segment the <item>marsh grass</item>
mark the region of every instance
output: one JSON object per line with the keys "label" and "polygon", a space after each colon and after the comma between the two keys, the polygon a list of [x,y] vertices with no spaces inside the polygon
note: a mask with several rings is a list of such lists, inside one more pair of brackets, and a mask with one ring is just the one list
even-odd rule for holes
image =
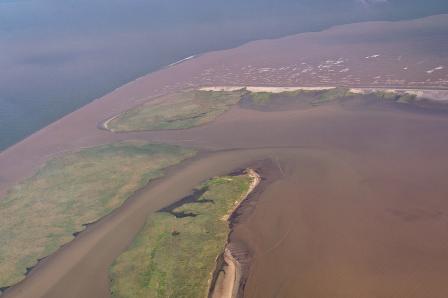
{"label": "marsh grass", "polygon": [[410,104],[414,103],[419,100],[416,96],[416,95],[404,93],[389,92],[383,91],[379,91],[372,93],[380,100],[391,102],[401,103],[406,104]]}
{"label": "marsh grass", "polygon": [[233,91],[229,92],[223,91],[212,91],[190,90],[166,96],[136,107],[125,112],[110,121],[107,128],[113,131],[119,132],[134,131],[157,130],[180,129],[185,129],[201,125],[212,121],[225,112],[232,106],[239,102],[243,91]]}
{"label": "marsh grass", "polygon": [[259,105],[263,105],[269,103],[270,100],[273,95],[273,93],[265,92],[251,92],[250,95],[251,99],[253,103]]}
{"label": "marsh grass", "polygon": [[338,87],[335,88],[326,90],[325,90],[314,92],[315,99],[312,101],[312,105],[318,105],[329,102],[341,99],[348,97],[352,95],[349,90],[348,88]]}
{"label": "marsh grass", "polygon": [[148,221],[129,249],[119,257],[111,268],[112,290],[113,297],[205,297],[207,293],[209,280],[216,264],[216,258],[224,249],[229,231],[229,227],[226,217],[249,189],[251,178],[247,175],[227,176],[214,178],[209,180],[199,187],[198,192],[202,193],[196,201],[184,204],[173,210],[177,214],[181,213],[194,215],[179,218],[168,212],[159,212],[149,217]]}
{"label": "marsh grass", "polygon": [[73,239],[73,233],[83,230],[83,225],[97,220],[121,205],[130,195],[149,181],[162,175],[164,169],[194,155],[193,150],[167,145],[150,144],[139,142],[124,142],[85,149],[61,156],[50,160],[31,177],[14,187],[0,202],[0,287],[9,286],[23,279],[27,268],[36,264],[37,260],[50,254],[66,243]]}

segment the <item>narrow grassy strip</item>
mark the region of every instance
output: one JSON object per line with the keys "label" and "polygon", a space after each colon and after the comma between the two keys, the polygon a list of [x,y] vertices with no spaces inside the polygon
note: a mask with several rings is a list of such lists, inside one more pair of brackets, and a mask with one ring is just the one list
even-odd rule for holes
{"label": "narrow grassy strip", "polygon": [[236,91],[230,92],[220,91],[216,92],[210,91],[191,90],[169,95],[131,109],[121,114],[107,122],[107,129],[117,132],[153,130],[182,129],[190,128],[210,122],[220,115],[228,110],[233,105],[239,102],[243,91]]}
{"label": "narrow grassy strip", "polygon": [[216,264],[216,259],[224,249],[229,231],[227,217],[248,192],[252,179],[248,174],[237,176],[227,176],[210,179],[198,188],[194,198],[190,197],[186,203],[172,209],[166,207],[163,211],[150,216],[145,226],[129,249],[119,257],[111,268],[112,290],[113,297],[205,297],[208,290],[210,278]]}
{"label": "narrow grassy strip", "polygon": [[[246,107],[251,105],[255,108],[264,106],[285,105],[297,102],[305,103],[314,106],[319,106],[331,102],[352,98],[359,98],[367,101],[375,99],[380,102],[390,102],[412,104],[423,106],[421,104],[431,104],[431,101],[423,98],[419,98],[415,95],[401,92],[379,91],[375,91],[368,93],[354,93],[350,91],[350,88],[338,87],[328,89],[326,90],[305,90],[287,91],[279,93],[261,92],[250,92],[245,94],[250,100],[250,105],[248,105],[246,100]],[[437,102],[432,101],[433,105],[437,104]]]}
{"label": "narrow grassy strip", "polygon": [[167,145],[150,144],[139,142],[125,142],[91,148],[72,153],[50,160],[34,175],[13,188],[0,202],[0,287],[9,286],[23,279],[27,268],[36,264],[37,260],[50,254],[73,238],[73,233],[83,230],[83,224],[93,222],[120,206],[130,195],[149,181],[162,175],[164,169],[194,155],[193,150]]}
{"label": "narrow grassy strip", "polygon": [[250,95],[251,99],[254,104],[262,105],[265,104],[269,102],[273,93],[265,92],[251,92]]}
{"label": "narrow grassy strip", "polygon": [[410,104],[415,103],[420,100],[424,100],[422,99],[417,97],[416,95],[404,93],[389,92],[385,91],[378,91],[371,94],[375,95],[379,100],[381,100],[399,103]]}

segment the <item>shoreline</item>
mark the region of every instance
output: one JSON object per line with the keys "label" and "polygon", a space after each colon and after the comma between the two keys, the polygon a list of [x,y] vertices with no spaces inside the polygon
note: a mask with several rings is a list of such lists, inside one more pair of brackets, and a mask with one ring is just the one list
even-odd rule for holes
{"label": "shoreline", "polygon": [[[47,157],[56,152],[74,149],[83,146],[92,146],[99,142],[108,143],[126,137],[118,134],[109,134],[105,131],[94,129],[98,122],[98,118],[105,119],[142,101],[148,100],[148,94],[156,95],[165,90],[174,90],[181,87],[172,82],[178,78],[171,73],[159,72],[143,79],[148,83],[142,87],[135,82],[118,90],[112,94],[106,96],[53,123],[24,140],[0,153],[0,164],[5,174],[0,177],[1,184],[0,194],[18,179],[25,176],[35,169],[34,164],[42,163]],[[293,142],[281,139],[274,144],[287,148],[298,146],[308,147],[317,146],[324,148],[326,143],[303,134],[300,129],[294,136],[305,136],[303,143]],[[230,146],[224,146],[221,141],[211,141],[207,143],[201,139],[193,141],[197,142],[207,149],[226,150]],[[234,149],[241,149],[260,148],[260,144],[250,139],[247,143],[242,142],[234,145]],[[97,228],[105,226],[104,221],[91,227],[91,233],[81,233],[79,242],[83,240],[92,238],[91,234],[103,229]],[[83,268],[89,264],[90,256],[81,250],[77,269]],[[130,138],[153,138],[157,141],[164,140],[157,135],[148,133],[147,135],[130,135]],[[66,283],[63,279],[60,288],[69,289],[72,283]],[[189,63],[179,65],[185,73],[191,70],[187,67]],[[178,142],[185,142],[175,136],[169,141]],[[422,143],[434,140],[431,135],[424,139]],[[98,240],[99,245],[109,248],[114,246],[109,246]],[[130,90],[133,85],[138,85],[137,91]],[[69,247],[77,247],[82,245],[70,243]],[[58,252],[58,256],[64,255],[67,249],[62,252]],[[105,221],[114,223],[110,218],[116,218],[111,216]],[[48,260],[43,263],[54,263],[53,260]],[[121,245],[119,241],[115,241],[115,246]],[[271,143],[267,143],[263,148],[268,148]],[[115,234],[111,239],[120,238]],[[190,80],[184,84],[193,84]],[[31,281],[38,280],[32,276]],[[66,259],[58,258],[67,263]],[[205,84],[200,81],[196,84]],[[107,248],[102,251],[107,253]],[[118,229],[121,225],[115,225]],[[204,56],[201,61],[208,57]],[[59,138],[54,138],[55,134]],[[27,156],[26,160],[22,156]],[[40,286],[43,281],[39,281]],[[184,178],[192,178],[188,176]]]}
{"label": "shoreline", "polygon": [[[161,180],[170,173],[182,168],[186,164],[193,162],[197,156],[205,153],[204,150],[189,148],[190,154],[183,159],[176,161],[171,164],[167,164],[158,169],[156,174],[149,174],[149,178],[144,178],[144,174],[139,177],[144,181],[134,187],[131,187],[127,195],[123,196],[122,202],[115,206],[110,208],[106,213],[79,223],[79,228],[74,228],[71,232],[66,234],[67,239],[57,244],[57,247],[52,251],[48,253],[41,253],[41,255],[36,257],[29,257],[32,259],[33,263],[28,266],[23,268],[24,272],[20,272],[22,278],[12,283],[0,285],[0,296],[9,289],[21,283],[31,274],[33,270],[37,268],[42,264],[50,257],[78,238],[79,236],[88,231],[89,227],[91,227],[118,210],[141,191]],[[89,150],[93,150],[98,147],[91,147],[89,148],[83,148],[76,152],[67,152],[67,155],[80,153],[82,149]],[[151,143],[146,143],[150,146],[158,146],[157,144]],[[40,169],[45,169],[46,164],[43,164]],[[152,158],[149,154],[147,158]],[[113,143],[119,145],[121,143]],[[66,155],[62,155],[63,158]]]}
{"label": "shoreline", "polygon": [[300,91],[324,91],[339,88],[347,88],[349,92],[356,94],[365,94],[379,92],[398,93],[413,95],[419,98],[426,98],[438,102],[448,102],[448,89],[424,88],[408,88],[404,87],[396,88],[390,86],[388,87],[355,87],[336,85],[334,86],[300,86],[292,87],[270,86],[214,86],[202,87],[197,90],[204,91],[235,91],[245,89],[250,92],[259,93],[265,92],[272,93],[278,93]]}
{"label": "shoreline", "polygon": [[[217,257],[215,270],[212,272],[212,276],[210,280],[210,284],[207,297],[210,298],[235,298],[239,296],[239,291],[243,275],[242,276],[241,264],[233,254],[230,245],[230,234],[233,232],[231,228],[229,234],[223,253]],[[232,222],[232,218],[235,213],[249,197],[260,183],[261,177],[256,171],[248,167],[246,171],[250,178],[252,178],[248,191],[242,196],[242,198],[234,207],[223,219],[227,221],[231,227]]]}
{"label": "shoreline", "polygon": [[[343,88],[347,89],[349,93],[363,95],[380,92],[389,93],[400,95],[407,95],[414,96],[419,99],[426,99],[435,103],[448,104],[448,88],[436,88],[428,87],[414,88],[403,86],[399,87],[387,86],[374,86],[337,85],[317,86],[273,86],[251,85],[218,85],[216,86],[205,86],[194,88],[196,90],[201,91],[224,92],[232,92],[244,89],[253,93],[269,93],[276,94],[285,92],[306,91],[326,91],[339,88]],[[185,130],[190,128],[148,129],[139,129],[123,131],[117,131],[109,127],[109,123],[130,110],[125,110],[101,122],[98,126],[99,129],[116,134],[137,133],[148,132],[150,131],[155,132],[170,131]],[[206,125],[209,123],[204,123],[195,127]],[[156,100],[153,97],[151,101]],[[148,103],[147,101],[142,104]],[[215,119],[210,122],[216,121]]]}
{"label": "shoreline", "polygon": [[0,287],[0,297],[8,294],[9,290],[12,290],[25,282],[30,275],[41,269],[49,259],[54,257],[56,255],[61,253],[61,251],[72,245],[78,238],[85,237],[85,234],[89,233],[91,228],[112,217],[116,215],[114,214],[120,212],[122,208],[126,208],[128,204],[133,204],[134,199],[145,192],[148,188],[155,187],[160,183],[163,183],[164,178],[170,176],[174,173],[187,167],[192,163],[196,162],[202,158],[206,158],[210,153],[209,151],[197,149],[196,154],[176,164],[174,164],[163,169],[161,175],[150,180],[140,187],[135,190],[124,200],[122,204],[105,215],[90,222],[83,223],[81,229],[72,233],[72,239],[58,247],[57,250],[41,258],[37,259],[35,263],[31,266],[26,268],[23,279],[11,285]]}
{"label": "shoreline", "polygon": [[119,115],[116,115],[106,120],[101,124],[100,123],[99,127],[107,131],[114,132],[114,130],[110,128],[108,127],[110,126],[108,126],[110,122],[119,117],[122,114],[117,114]]}
{"label": "shoreline", "polygon": [[[86,258],[75,268],[81,268],[105,277],[94,282],[81,276],[77,282],[90,285],[80,292],[90,293],[94,285],[97,297],[109,297],[104,293],[109,292],[108,270],[110,265],[120,253],[126,249],[151,212],[156,212],[170,204],[177,202],[179,198],[191,192],[194,187],[210,177],[232,173],[236,169],[248,166],[259,158],[269,156],[270,152],[277,148],[263,148],[261,149],[231,149],[214,151],[200,150],[197,155],[179,164],[167,168],[164,176],[150,182],[142,188],[138,190],[118,208],[96,222],[88,225],[71,241],[62,246],[54,253],[41,260],[27,273],[26,278],[1,292],[0,297],[29,297],[29,295],[56,297],[61,293],[66,293],[67,288],[72,284],[72,276],[77,274],[76,270],[71,269],[79,258]],[[97,245],[105,234],[113,240],[101,243],[102,250],[107,252],[100,255],[92,254],[85,255],[93,248],[97,249]],[[122,225],[124,219],[132,218],[126,226]],[[172,185],[181,186],[173,191]],[[216,163],[222,164],[218,169],[215,165]],[[61,279],[60,272],[66,273]],[[151,200],[156,197],[162,198],[159,200]],[[97,266],[99,256],[101,265]],[[290,149],[282,148],[281,151]]]}

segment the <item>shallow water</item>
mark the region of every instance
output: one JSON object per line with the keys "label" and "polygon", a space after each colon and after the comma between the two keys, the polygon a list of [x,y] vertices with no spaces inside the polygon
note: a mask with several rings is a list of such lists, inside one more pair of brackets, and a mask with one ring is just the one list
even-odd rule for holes
{"label": "shallow water", "polygon": [[428,297],[447,297],[448,291],[444,278],[447,273],[447,242],[444,237],[448,222],[447,189],[443,182],[448,164],[444,161],[413,161],[397,156],[382,158],[364,154],[327,152],[297,152],[292,155],[281,157],[279,161],[285,175],[260,194],[255,209],[235,227],[232,239],[236,242],[243,242],[252,252],[251,265],[244,297]]}
{"label": "shallow water", "polygon": [[233,241],[249,249],[252,259],[245,291],[246,297],[392,297],[444,297],[448,295],[444,280],[448,272],[448,242],[444,240],[448,223],[448,188],[446,181],[448,162],[446,158],[448,119],[445,115],[379,105],[348,104],[344,102],[323,105],[309,109],[293,109],[281,112],[258,111],[236,107],[209,125],[183,131],[155,132],[133,134],[128,137],[205,148],[219,152],[205,154],[169,172],[166,177],[148,186],[108,217],[91,226],[74,241],[40,264],[24,282],[11,289],[4,297],[27,297],[27,293],[43,294],[47,297],[108,297],[108,268],[111,263],[129,244],[149,214],[191,193],[192,189],[205,179],[266,160],[277,167],[277,173],[263,189],[234,225]]}
{"label": "shallow water", "polygon": [[245,165],[274,154],[275,150],[267,149],[249,150],[230,151],[202,156],[180,167],[174,167],[166,177],[155,182],[140,191],[119,209],[97,223],[90,226],[73,241],[53,255],[39,264],[32,272],[25,281],[12,288],[6,293],[4,297],[36,297],[42,295],[46,297],[109,297],[108,268],[113,261],[130,243],[138,231],[143,225],[148,215],[180,199],[189,193],[202,182],[213,176],[226,174]]}
{"label": "shallow water", "polygon": [[125,2],[97,0],[70,1],[58,2],[47,0],[42,1],[0,0],[0,151],[55,120],[113,89],[140,76],[188,56],[218,49],[229,48],[251,40],[277,37],[301,32],[318,31],[333,25],[370,20],[392,20],[413,18],[448,12],[448,3],[439,0],[417,1],[385,1],[321,0],[317,1],[297,0],[268,1],[262,0],[238,1],[209,1],[203,0],[149,1],[134,0]]}

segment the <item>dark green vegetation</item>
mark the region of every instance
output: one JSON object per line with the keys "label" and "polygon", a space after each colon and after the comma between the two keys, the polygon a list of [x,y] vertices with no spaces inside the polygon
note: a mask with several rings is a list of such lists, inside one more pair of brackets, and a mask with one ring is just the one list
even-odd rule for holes
{"label": "dark green vegetation", "polygon": [[211,276],[216,264],[216,259],[224,249],[229,231],[227,217],[248,191],[252,178],[246,174],[238,176],[227,176],[210,179],[198,188],[192,196],[151,216],[131,247],[117,259],[111,270],[112,286],[112,293],[114,297],[205,297],[207,293]]}
{"label": "dark green vegetation", "polygon": [[302,108],[316,106],[348,97],[352,95],[348,88],[332,88],[334,89],[322,90],[305,90],[287,91],[278,93],[262,92],[247,92],[243,94],[240,104],[240,107],[266,111],[273,110],[287,110],[293,108]]}
{"label": "dark green vegetation", "polygon": [[337,87],[332,89],[316,90],[305,90],[287,91],[278,93],[264,92],[251,92],[245,89],[234,91],[213,91],[191,90],[165,96],[129,110],[106,122],[105,127],[110,130],[117,132],[174,129],[185,129],[208,123],[227,111],[234,105],[239,103],[242,108],[253,109],[263,111],[279,111],[293,109],[308,108],[336,102],[342,103],[349,102],[358,102],[358,104],[393,103],[401,104],[406,103],[421,108],[446,108],[446,105],[433,101],[422,99],[404,92],[374,91],[370,93],[353,93],[350,88]]}
{"label": "dark green vegetation", "polygon": [[[423,97],[418,97],[417,95],[401,91],[392,92],[387,90],[388,91],[378,91],[368,94],[362,95],[363,100],[373,103],[385,104],[394,105],[406,109],[410,111],[415,111],[437,113],[444,113],[448,112],[448,106],[447,101],[441,100],[431,99]],[[361,95],[354,95],[359,97]]]}
{"label": "dark green vegetation", "polygon": [[[251,92],[249,93],[248,93],[253,104],[260,105],[266,104],[270,101],[273,94],[274,93],[264,92]],[[284,92],[286,96],[287,94],[288,96],[288,92]]]}
{"label": "dark green vegetation", "polygon": [[378,99],[390,102],[403,103],[414,103],[418,101],[422,101],[425,99],[420,99],[416,97],[416,95],[402,93],[404,94],[402,94],[391,92],[379,92],[381,91],[373,93]]}
{"label": "dark green vegetation", "polygon": [[226,92],[224,91],[204,91],[195,90],[191,91],[186,91],[162,97],[158,99],[134,108],[127,111],[105,124],[106,128],[118,132],[171,129],[184,129],[193,127],[207,123],[212,121],[239,101],[242,93],[241,91]]}
{"label": "dark green vegetation", "polygon": [[369,91],[367,90],[360,92],[355,89],[339,87],[323,90],[303,90],[289,91],[277,93],[263,92],[247,92],[243,94],[239,105],[244,108],[260,110],[261,111],[281,111],[293,109],[299,109],[315,107],[330,103],[346,104],[355,107],[360,107],[372,105],[390,104],[405,108],[409,108],[423,111],[440,112],[444,112],[448,111],[448,106],[446,102],[434,100],[416,96],[405,91],[373,90]]}
{"label": "dark green vegetation", "polygon": [[27,268],[35,265],[38,259],[49,255],[62,245],[73,239],[73,233],[83,230],[83,224],[93,222],[120,206],[130,195],[149,181],[162,175],[164,169],[194,155],[193,150],[167,145],[149,144],[141,142],[123,142],[95,147],[64,155],[50,160],[34,175],[10,190],[6,197],[0,201],[0,286],[10,286],[23,278]]}
{"label": "dark green vegetation", "polygon": [[353,95],[348,88],[346,88],[338,87],[333,89],[318,91],[302,91],[307,93],[316,97],[316,99],[312,101],[313,106],[314,105],[319,105],[319,104],[327,102],[344,98]]}
{"label": "dark green vegetation", "polygon": [[334,88],[336,89],[317,91],[298,91],[277,93],[263,92],[250,92],[244,89],[233,91],[214,91],[192,90],[177,93],[161,97],[157,99],[129,110],[108,121],[104,124],[105,128],[115,132],[121,132],[155,130],[184,129],[190,128],[211,122],[239,102],[243,98],[241,105],[245,107],[259,109],[274,108],[279,105],[283,106],[288,103],[319,105],[320,104],[347,96],[349,90],[345,88]]}

